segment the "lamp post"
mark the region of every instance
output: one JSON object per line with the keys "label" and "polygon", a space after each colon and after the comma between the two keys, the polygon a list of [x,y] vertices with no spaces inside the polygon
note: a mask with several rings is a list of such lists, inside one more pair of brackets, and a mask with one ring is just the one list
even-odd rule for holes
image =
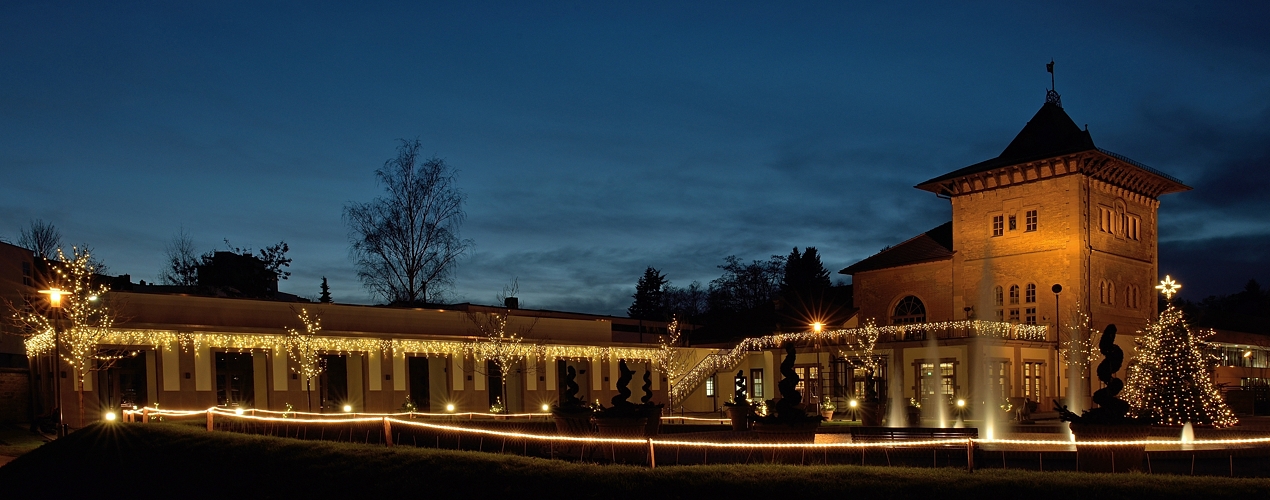
{"label": "lamp post", "polygon": [[53,323],[55,338],[55,347],[53,356],[55,401],[57,405],[57,437],[62,437],[66,435],[63,417],[63,410],[61,384],[61,370],[60,355],[61,351],[60,334],[60,314],[62,307],[62,296],[68,293],[57,288],[44,289],[38,292],[49,295],[49,305],[58,312],[54,315]]}

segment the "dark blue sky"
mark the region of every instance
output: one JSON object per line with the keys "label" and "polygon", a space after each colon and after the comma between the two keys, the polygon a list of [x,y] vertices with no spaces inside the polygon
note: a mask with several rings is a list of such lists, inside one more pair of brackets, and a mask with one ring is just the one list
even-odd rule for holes
{"label": "dark blue sky", "polygon": [[1197,189],[1161,200],[1161,270],[1183,281],[1185,298],[1238,291],[1249,278],[1270,283],[1270,19],[1261,2],[1026,5],[977,3],[973,10],[934,3],[858,7],[827,3],[546,3],[326,5],[318,2],[101,3],[6,2],[0,7],[0,236],[12,240],[32,217],[55,223],[69,243],[89,242],[113,272],[153,281],[162,266],[165,243],[183,226],[201,249],[290,243],[293,274],[282,290],[313,297],[325,275],[338,302],[370,303],[350,264],[342,206],[377,195],[373,171],[395,153],[396,138],[413,138],[460,170],[459,186],[469,195],[464,235],[476,241],[474,253],[460,264],[455,299],[486,303],[517,276],[524,306],[623,315],[644,266],[658,266],[676,286],[715,278],[725,255],[756,259],[816,245],[832,272],[949,219],[948,203],[911,187],[918,182],[997,155],[1041,105],[1050,80],[1043,63],[1057,60],[1057,88],[1072,119],[1088,125],[1096,144],[1170,173]]}

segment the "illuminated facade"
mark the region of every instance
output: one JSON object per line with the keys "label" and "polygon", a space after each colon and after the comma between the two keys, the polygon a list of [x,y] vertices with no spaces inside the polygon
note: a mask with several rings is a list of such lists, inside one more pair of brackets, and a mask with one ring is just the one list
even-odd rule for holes
{"label": "illuminated facade", "polygon": [[1066,398],[1069,383],[1060,346],[1070,334],[1070,325],[1088,321],[1094,332],[1114,323],[1124,335],[1117,339],[1127,353],[1132,351],[1134,333],[1157,315],[1155,285],[1158,280],[1157,214],[1160,196],[1190,189],[1177,179],[1115,153],[1096,147],[1087,130],[1080,129],[1063,110],[1054,93],[999,156],[923,182],[915,186],[950,201],[953,220],[841,270],[852,276],[858,317],[884,325],[973,319],[1050,326],[1044,339],[935,338],[889,341],[890,387],[908,397],[965,396],[982,401],[1024,397],[1047,409],[1052,399]]}
{"label": "illuminated facade", "polygon": [[[607,402],[617,391],[617,360],[626,358],[639,380],[650,371],[654,401],[665,402],[668,383],[658,363],[665,351],[658,343],[668,324],[606,316],[461,304],[438,309],[401,308],[210,297],[116,290],[102,296],[118,314],[115,325],[98,343],[98,351],[120,358],[111,362],[98,362],[83,382],[85,420],[96,420],[108,410],[133,407],[204,408],[212,406],[331,412],[351,411],[382,412],[400,411],[409,397],[417,411],[485,412],[500,404],[509,412],[536,411],[557,401],[564,366],[576,368],[582,397]],[[52,362],[52,331],[27,340],[24,364],[28,365],[36,415],[47,414],[56,405],[52,381],[60,370],[64,381],[77,378],[64,361],[57,370]],[[43,305],[37,290],[48,285],[37,274],[31,282],[6,282],[8,299],[18,304],[28,297],[36,307]],[[73,427],[79,427],[77,384],[62,383],[64,418]],[[307,389],[305,358],[314,358],[320,369]],[[505,340],[493,341],[480,325],[499,324]],[[683,361],[696,363],[695,349],[674,349]],[[304,313],[320,322],[320,329],[306,328]],[[639,384],[631,384],[634,401],[645,395]],[[56,311],[33,311],[55,317]],[[68,324],[62,320],[63,342]]]}

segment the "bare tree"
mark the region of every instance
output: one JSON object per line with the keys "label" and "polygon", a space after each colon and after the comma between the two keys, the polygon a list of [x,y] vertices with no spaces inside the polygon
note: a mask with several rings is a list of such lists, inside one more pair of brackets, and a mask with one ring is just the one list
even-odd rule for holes
{"label": "bare tree", "polygon": [[166,263],[159,277],[161,282],[166,285],[195,286],[197,282],[197,267],[201,261],[195,249],[191,235],[182,227],[172,238],[165,247]]}
{"label": "bare tree", "polygon": [[459,229],[466,216],[463,207],[465,195],[455,187],[455,173],[441,158],[420,159],[420,142],[402,140],[396,157],[388,161],[375,173],[386,194],[368,203],[353,203],[344,207],[344,219],[349,228],[351,251],[360,279],[369,291],[391,303],[416,305],[432,301],[438,302],[453,282],[453,270],[457,261],[471,247],[471,241],[459,238]]}
{"label": "bare tree", "polygon": [[59,230],[50,223],[47,223],[41,219],[33,219],[26,228],[21,229],[18,240],[17,245],[31,250],[38,256],[48,260],[53,260],[57,255],[57,250],[62,247],[62,238]]}
{"label": "bare tree", "polygon": [[[507,306],[507,299],[517,297],[519,288],[517,279],[505,287],[497,297],[499,304],[494,311],[483,313],[468,310],[467,319],[475,325],[476,331],[483,339],[474,346],[473,352],[475,359],[474,370],[487,376],[499,376],[502,398],[507,396],[507,377],[521,362],[534,359],[533,354],[536,350],[534,346],[523,344],[524,338],[532,332],[539,318],[535,317],[526,325],[522,324],[519,328],[509,330],[508,323],[511,317],[511,308]],[[481,361],[490,361],[496,366],[494,370],[483,369]],[[504,412],[507,407],[507,400],[502,400]],[[536,371],[527,369],[526,376]]]}
{"label": "bare tree", "polygon": [[53,312],[36,303],[33,297],[26,299],[26,303],[20,306],[10,305],[16,329],[24,337],[28,356],[50,352],[55,360],[69,367],[78,397],[80,426],[85,422],[84,385],[94,372],[109,369],[118,359],[130,355],[125,351],[101,348],[101,344],[110,334],[115,323],[120,321],[110,299],[108,286],[94,282],[94,276],[99,272],[88,250],[73,246],[71,255],[65,255],[60,248],[55,250],[53,271],[49,284],[61,292],[56,294],[59,305]]}

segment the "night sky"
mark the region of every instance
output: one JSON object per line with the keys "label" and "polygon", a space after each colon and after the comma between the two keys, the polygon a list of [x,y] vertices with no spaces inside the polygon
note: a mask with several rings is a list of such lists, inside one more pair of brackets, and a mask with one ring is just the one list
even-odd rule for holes
{"label": "night sky", "polygon": [[949,203],[912,185],[998,154],[1039,108],[1051,81],[1044,64],[1056,60],[1056,84],[1068,115],[1091,132],[1095,143],[1180,178],[1195,190],[1163,197],[1160,213],[1161,271],[1182,281],[1184,299],[1238,291],[1250,277],[1270,285],[1270,5],[1250,2],[1023,5],[977,2],[974,11],[941,3],[868,7],[799,3],[611,2],[348,6],[316,2],[90,3],[5,1],[0,9],[0,236],[11,242],[33,217],[56,224],[68,244],[87,242],[113,273],[153,282],[162,268],[165,244],[184,226],[201,251],[289,242],[294,263],[281,291],[316,298],[321,277],[329,278],[335,302],[372,303],[353,271],[342,208],[378,195],[373,171],[394,155],[399,138],[414,139],[459,170],[459,186],[469,197],[463,234],[476,245],[458,269],[454,300],[488,303],[515,277],[524,307],[623,315],[645,266],[661,268],[675,286],[714,279],[728,254],[747,261],[814,245],[834,274],[851,263],[949,220]]}

